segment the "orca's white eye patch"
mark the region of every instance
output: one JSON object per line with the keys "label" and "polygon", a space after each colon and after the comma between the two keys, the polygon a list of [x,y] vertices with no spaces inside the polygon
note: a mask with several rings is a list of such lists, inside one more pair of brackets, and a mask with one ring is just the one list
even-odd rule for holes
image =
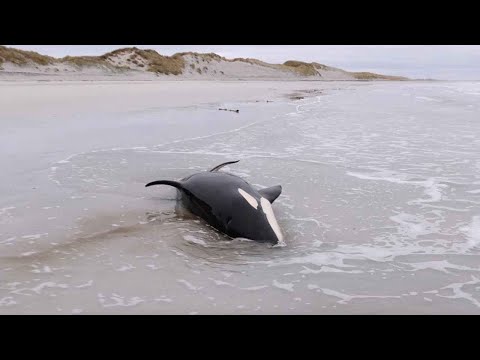
{"label": "orca's white eye patch", "polygon": [[242,196],[253,208],[258,209],[258,203],[256,199],[252,196],[243,190],[239,188],[238,187],[238,191]]}
{"label": "orca's white eye patch", "polygon": [[283,236],[281,232],[280,228],[277,222],[270,202],[266,199],[262,197],[260,200],[263,211],[266,215],[268,221],[271,227],[276,235],[279,242],[283,242]]}

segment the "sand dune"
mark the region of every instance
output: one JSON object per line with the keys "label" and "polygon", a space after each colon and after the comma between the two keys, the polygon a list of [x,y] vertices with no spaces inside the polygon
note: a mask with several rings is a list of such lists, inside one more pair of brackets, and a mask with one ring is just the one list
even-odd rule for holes
{"label": "sand dune", "polygon": [[7,80],[29,79],[44,80],[197,80],[352,80],[407,80],[406,78],[362,72],[362,73],[351,72],[317,63],[307,63],[293,60],[280,64],[271,64],[255,59],[246,59],[242,58],[228,59],[215,54],[179,53],[172,56],[164,56],[153,50],[146,50],[135,48],[124,48],[99,56],[66,57],[59,59],[31,52],[0,46],[0,79]]}

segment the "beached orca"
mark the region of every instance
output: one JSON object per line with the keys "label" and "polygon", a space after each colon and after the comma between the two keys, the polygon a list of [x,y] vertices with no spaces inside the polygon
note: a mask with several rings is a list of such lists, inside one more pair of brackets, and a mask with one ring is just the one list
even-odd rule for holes
{"label": "beached orca", "polygon": [[233,238],[244,238],[261,242],[266,242],[275,244],[283,242],[283,236],[276,219],[271,205],[281,193],[283,187],[279,185],[259,190],[254,189],[249,183],[235,175],[217,171],[225,166],[239,161],[232,161],[218,165],[211,170],[191,175],[179,181],[165,180],[156,181],[148,183],[146,187],[154,185],[168,185],[177,188],[181,196],[181,203],[189,211],[203,219],[213,227]]}

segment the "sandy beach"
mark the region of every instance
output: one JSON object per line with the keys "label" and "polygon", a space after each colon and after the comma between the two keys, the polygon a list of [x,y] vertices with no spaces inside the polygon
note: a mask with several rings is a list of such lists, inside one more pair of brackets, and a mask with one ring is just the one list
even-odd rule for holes
{"label": "sandy beach", "polygon": [[[94,108],[100,111],[131,111],[139,109],[162,107],[178,107],[238,101],[265,101],[287,96],[299,92],[308,91],[301,96],[307,96],[309,90],[337,87],[335,83],[320,84],[314,81],[202,81],[104,81],[97,82],[92,81],[31,81],[10,82],[6,81],[0,82],[0,104],[3,115],[13,116],[17,114],[24,115],[26,111],[37,114],[44,111],[48,113],[54,105],[56,113],[73,114]],[[28,103],[28,108],[22,105]]]}
{"label": "sandy beach", "polygon": [[[0,314],[287,314],[480,313],[480,229],[480,147],[478,118],[480,86],[474,82],[437,82],[197,81],[0,81],[0,164],[3,175],[0,185]],[[144,189],[146,182],[160,178],[177,178],[238,158],[240,163],[224,168],[259,187],[280,184],[285,188],[274,208],[288,245],[278,248],[252,242],[229,239],[177,209],[174,190],[168,188]],[[218,108],[239,109],[239,113],[222,111]]]}

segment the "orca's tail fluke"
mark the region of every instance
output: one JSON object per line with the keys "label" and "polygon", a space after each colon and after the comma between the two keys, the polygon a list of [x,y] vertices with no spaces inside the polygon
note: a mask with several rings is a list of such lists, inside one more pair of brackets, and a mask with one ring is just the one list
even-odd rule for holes
{"label": "orca's tail fluke", "polygon": [[145,185],[145,187],[148,187],[156,185],[165,185],[172,186],[178,189],[182,189],[182,184],[176,181],[166,180],[160,180],[158,181],[151,182]]}
{"label": "orca's tail fluke", "polygon": [[218,165],[209,171],[211,172],[215,172],[219,170],[223,167],[227,165],[228,165],[232,164],[237,163],[241,160],[236,160],[238,161],[231,161],[223,163],[219,165]]}

